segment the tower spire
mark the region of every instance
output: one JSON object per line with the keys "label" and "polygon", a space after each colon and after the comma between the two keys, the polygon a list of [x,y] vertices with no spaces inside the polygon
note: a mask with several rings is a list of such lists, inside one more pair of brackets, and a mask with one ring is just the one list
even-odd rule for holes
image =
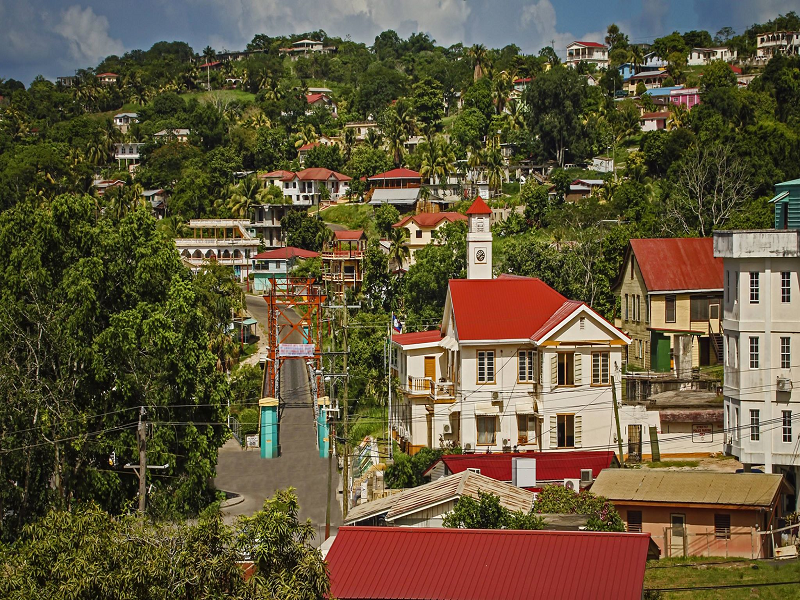
{"label": "tower spire", "polygon": [[492,279],[492,235],[490,227],[492,211],[484,201],[478,196],[466,213],[468,217],[467,250],[467,279]]}

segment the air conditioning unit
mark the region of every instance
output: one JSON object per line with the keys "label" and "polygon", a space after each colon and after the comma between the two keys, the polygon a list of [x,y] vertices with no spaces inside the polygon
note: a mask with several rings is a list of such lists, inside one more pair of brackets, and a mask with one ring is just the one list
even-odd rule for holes
{"label": "air conditioning unit", "polygon": [[777,377],[777,390],[781,392],[788,392],[792,390],[792,380],[788,378],[784,377]]}
{"label": "air conditioning unit", "polygon": [[578,492],[580,488],[580,479],[564,479],[564,487],[575,492]]}
{"label": "air conditioning unit", "polygon": [[581,469],[581,474],[580,483],[583,485],[590,485],[593,481],[593,471],[590,469]]}
{"label": "air conditioning unit", "polygon": [[444,424],[443,427],[443,433],[448,434],[452,433],[451,432],[451,428],[450,424]]}

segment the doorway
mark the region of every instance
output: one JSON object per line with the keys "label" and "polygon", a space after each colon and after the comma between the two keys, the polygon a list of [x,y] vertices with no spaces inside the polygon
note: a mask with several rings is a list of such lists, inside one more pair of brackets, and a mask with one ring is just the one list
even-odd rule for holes
{"label": "doorway", "polygon": [[431,392],[433,391],[436,380],[436,358],[427,356],[424,359],[424,376],[427,380]]}
{"label": "doorway", "polygon": [[641,461],[642,455],[642,425],[628,425],[628,461],[637,462]]}
{"label": "doorway", "polygon": [[685,514],[671,514],[671,530],[669,556],[672,557],[682,557],[686,555],[686,531]]}

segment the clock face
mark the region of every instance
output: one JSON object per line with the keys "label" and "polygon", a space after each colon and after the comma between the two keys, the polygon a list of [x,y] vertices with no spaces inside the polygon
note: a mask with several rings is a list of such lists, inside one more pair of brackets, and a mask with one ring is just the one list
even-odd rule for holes
{"label": "clock face", "polygon": [[481,263],[485,262],[486,258],[486,254],[484,250],[482,249],[478,249],[475,254],[477,262]]}

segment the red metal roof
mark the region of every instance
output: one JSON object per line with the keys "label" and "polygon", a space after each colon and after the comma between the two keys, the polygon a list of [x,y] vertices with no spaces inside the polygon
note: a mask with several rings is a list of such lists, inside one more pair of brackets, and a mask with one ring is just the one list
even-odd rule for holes
{"label": "red metal roof", "polygon": [[332,177],[340,181],[349,181],[352,179],[348,176],[325,168],[307,168],[294,174],[301,180],[327,181]]}
{"label": "red metal roof", "polygon": [[294,247],[284,247],[262,252],[254,256],[255,259],[274,259],[310,258],[318,257],[320,253]]}
{"label": "red metal roof", "polygon": [[512,482],[512,457],[536,458],[536,473],[537,483],[561,481],[568,478],[581,478],[581,469],[591,469],[595,478],[602,470],[611,466],[615,459],[615,453],[611,451],[564,451],[554,452],[547,451],[543,452],[531,452],[488,454],[445,455],[425,472],[426,476],[440,461],[445,464],[449,473],[457,474],[469,469],[480,469],[480,474],[490,478],[506,482]]}
{"label": "red metal roof", "polygon": [[467,211],[466,213],[467,215],[478,214],[487,214],[491,215],[492,211],[480,196],[478,196]]}
{"label": "red metal roof", "polygon": [[393,334],[392,341],[402,346],[408,346],[416,344],[429,343],[433,343],[438,342],[441,338],[441,333],[439,329],[427,331],[406,333],[404,334]]}
{"label": "red metal roof", "polygon": [[319,142],[311,142],[313,143],[306,144],[302,146],[298,149],[298,153],[300,151],[307,151],[311,149],[320,145]]}
{"label": "red metal roof", "polygon": [[107,73],[102,73],[97,75],[96,77],[100,78],[103,77],[118,77],[118,74],[110,72],[105,72]]}
{"label": "red metal roof", "polygon": [[484,530],[389,527],[341,527],[327,556],[331,584],[330,597],[342,600],[358,599],[413,600],[513,600],[550,599],[639,600],[642,594],[649,534],[555,531]]}
{"label": "red metal roof", "polygon": [[568,300],[541,280],[536,278],[501,276],[490,280],[449,280],[449,291],[454,313],[458,336],[461,341],[476,340],[513,340],[528,339],[544,325]]}
{"label": "red metal roof", "polygon": [[292,179],[294,176],[294,172],[282,170],[278,170],[275,171],[257,175],[260,179]]}
{"label": "red metal roof", "polygon": [[342,241],[353,241],[361,239],[364,235],[364,230],[341,230],[339,231],[335,231],[334,234],[335,239]]}
{"label": "red metal roof", "polygon": [[[630,244],[643,277],[648,291],[718,290],[722,290],[724,277],[723,259],[713,257],[713,238],[701,238],[633,239]],[[629,276],[629,273],[622,273],[621,277]]]}
{"label": "red metal roof", "polygon": [[580,45],[587,47],[605,48],[607,47],[603,44],[595,42],[576,41],[569,45],[577,44]]}
{"label": "red metal roof", "polygon": [[467,217],[461,213],[453,212],[440,212],[436,213],[423,213],[407,216],[397,223],[393,224],[393,227],[404,227],[410,221],[414,221],[419,227],[434,227],[439,224],[442,220],[446,220],[450,222],[461,221],[466,221]]}
{"label": "red metal roof", "polygon": [[221,64],[221,61],[211,61],[213,62],[208,62],[203,64],[198,67],[200,68],[208,68],[217,66]]}
{"label": "red metal roof", "polygon": [[524,78],[519,78],[515,79],[513,83],[515,84],[522,83],[527,83],[532,81],[532,79],[531,77],[528,77]]}
{"label": "red metal roof", "polygon": [[305,96],[308,104],[312,104],[318,101],[327,97],[326,94],[320,93],[314,93],[312,94],[308,94]]}
{"label": "red metal roof", "polygon": [[421,179],[421,173],[405,168],[397,168],[386,172],[374,175],[368,178],[371,181],[376,181],[386,179]]}

